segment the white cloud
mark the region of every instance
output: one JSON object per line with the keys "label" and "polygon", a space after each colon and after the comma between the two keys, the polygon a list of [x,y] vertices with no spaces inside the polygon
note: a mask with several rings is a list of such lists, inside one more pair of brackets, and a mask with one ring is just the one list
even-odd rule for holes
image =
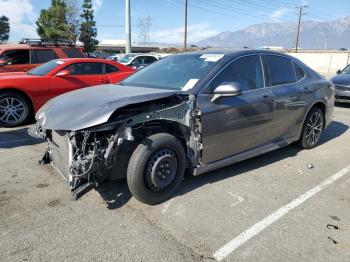
{"label": "white cloud", "polygon": [[29,37],[37,37],[35,21],[36,21],[38,15],[34,11],[33,7],[29,0],[0,0],[1,11],[1,15],[5,15],[9,18],[10,26],[10,34],[15,33],[20,34],[22,38]]}
{"label": "white cloud", "polygon": [[276,10],[270,15],[269,16],[270,20],[274,21],[275,22],[279,22],[280,20],[289,10],[290,9],[286,8],[282,7],[284,8],[280,8]]}
{"label": "white cloud", "polygon": [[[179,27],[175,28],[172,28],[155,31],[151,33],[151,41],[154,41],[166,43],[182,43],[184,38],[184,27]],[[201,40],[205,38],[213,36],[219,33],[220,32],[210,29],[210,24],[204,23],[200,23],[202,24],[198,24],[190,25],[188,27],[188,42],[196,42]]]}
{"label": "white cloud", "polygon": [[103,0],[94,0],[92,1],[93,5],[93,8],[96,13],[101,6],[102,6]]}

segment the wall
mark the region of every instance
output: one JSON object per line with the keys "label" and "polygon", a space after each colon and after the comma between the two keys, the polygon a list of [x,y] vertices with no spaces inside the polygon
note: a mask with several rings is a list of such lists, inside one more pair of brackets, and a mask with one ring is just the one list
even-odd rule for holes
{"label": "wall", "polygon": [[316,71],[325,77],[329,78],[335,75],[337,70],[342,69],[348,64],[350,63],[350,52],[332,51],[323,52],[319,51],[301,51],[297,53],[286,53],[299,59]]}

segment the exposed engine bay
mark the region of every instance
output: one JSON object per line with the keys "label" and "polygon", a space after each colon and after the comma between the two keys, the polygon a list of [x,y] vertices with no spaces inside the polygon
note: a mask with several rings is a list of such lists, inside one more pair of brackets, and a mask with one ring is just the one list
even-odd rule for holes
{"label": "exposed engine bay", "polygon": [[149,101],[138,104],[129,105],[125,107],[117,109],[106,123],[77,131],[46,129],[39,119],[35,127],[29,131],[32,136],[44,138],[48,140],[48,147],[40,164],[52,164],[68,182],[71,190],[73,199],[77,199],[90,189],[97,186],[103,181],[124,178],[131,153],[137,144],[144,142],[145,137],[155,132],[164,131],[168,132],[179,138],[187,149],[187,167],[192,170],[200,163],[201,143],[199,114],[196,110],[195,96],[187,96],[173,95],[173,96],[153,101]]}

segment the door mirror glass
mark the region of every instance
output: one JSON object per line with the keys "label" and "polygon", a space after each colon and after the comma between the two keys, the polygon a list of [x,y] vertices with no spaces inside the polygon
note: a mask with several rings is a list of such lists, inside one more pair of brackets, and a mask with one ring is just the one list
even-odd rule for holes
{"label": "door mirror glass", "polygon": [[55,75],[58,77],[62,77],[70,75],[70,71],[68,70],[63,70],[59,72]]}
{"label": "door mirror glass", "polygon": [[214,89],[213,94],[214,92],[214,98],[213,96],[212,102],[213,102],[222,96],[238,96],[242,94],[242,89],[239,83],[235,82],[224,82]]}

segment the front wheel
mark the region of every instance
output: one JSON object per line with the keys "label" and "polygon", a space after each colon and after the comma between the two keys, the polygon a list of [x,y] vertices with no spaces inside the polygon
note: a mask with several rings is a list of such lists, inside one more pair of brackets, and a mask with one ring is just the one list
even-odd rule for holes
{"label": "front wheel", "polygon": [[30,105],[27,100],[24,96],[15,92],[7,91],[0,94],[0,126],[7,127],[13,127],[25,124],[29,119],[31,115],[31,109]]}
{"label": "front wheel", "polygon": [[321,109],[317,107],[313,107],[315,108],[311,109],[306,118],[303,126],[301,136],[298,142],[297,143],[298,146],[304,149],[310,149],[315,147],[318,143],[320,139],[322,132],[324,128],[324,115]]}
{"label": "front wheel", "polygon": [[133,196],[140,201],[147,204],[153,205],[164,201],[173,195],[179,186],[184,175],[185,169],[185,151],[180,141],[172,135],[164,133],[159,133],[147,137],[142,143],[137,146],[130,159],[127,172],[127,180],[129,188]]}

